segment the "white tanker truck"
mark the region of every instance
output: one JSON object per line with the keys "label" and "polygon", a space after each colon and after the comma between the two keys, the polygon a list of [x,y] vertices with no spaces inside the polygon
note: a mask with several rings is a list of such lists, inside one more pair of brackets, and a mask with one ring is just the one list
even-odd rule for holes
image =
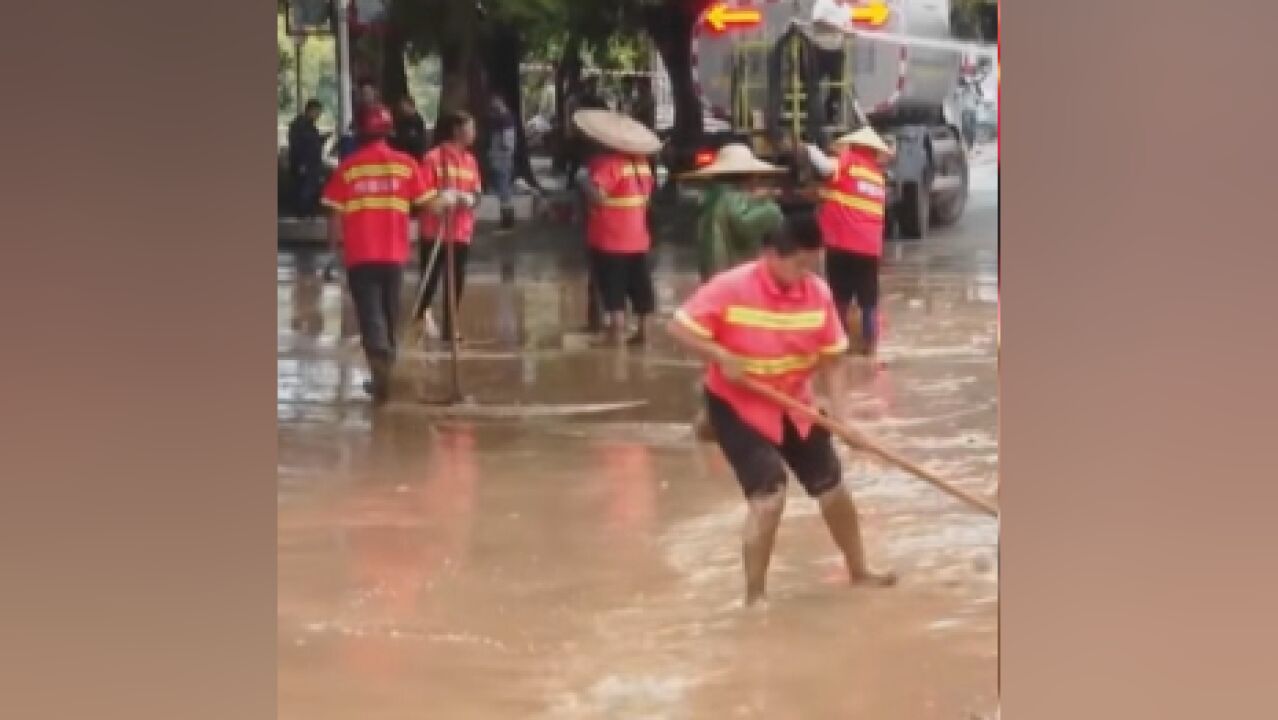
{"label": "white tanker truck", "polygon": [[910,240],[925,237],[931,224],[952,224],[962,216],[968,193],[968,162],[959,124],[955,90],[959,82],[963,59],[962,51],[943,49],[951,39],[949,0],[886,0],[887,18],[882,24],[863,26],[871,34],[907,37],[915,42],[858,37],[812,22],[813,0],[737,0],[729,6],[761,12],[759,24],[715,32],[703,17],[694,44],[694,70],[704,106],[731,126],[727,132],[708,132],[700,157],[728,141],[746,141],[762,157],[789,163],[795,168],[792,203],[812,202],[810,192],[797,190],[813,180],[792,153],[783,151],[792,135],[827,148],[832,138],[868,123],[896,147],[896,158],[886,172],[888,180],[888,225]]}

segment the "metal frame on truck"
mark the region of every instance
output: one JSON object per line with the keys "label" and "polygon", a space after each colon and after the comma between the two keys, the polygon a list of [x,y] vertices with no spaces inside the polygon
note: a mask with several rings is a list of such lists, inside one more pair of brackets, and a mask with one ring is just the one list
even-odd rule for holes
{"label": "metal frame on truck", "polygon": [[[960,128],[946,116],[944,103],[896,96],[866,112],[859,105],[855,60],[859,43],[884,42],[851,33],[831,34],[817,31],[812,23],[790,17],[782,27],[778,18],[748,39],[720,34],[702,42],[729,43],[719,52],[728,54],[725,70],[731,73],[728,114],[732,128],[728,132],[706,136],[706,150],[733,141],[748,143],[761,157],[793,166],[790,185],[785,193],[793,203],[811,195],[804,187],[815,179],[783,143],[789,136],[827,148],[833,138],[868,124],[896,148],[896,157],[884,173],[888,183],[888,229],[907,239],[925,238],[933,224],[944,225],[958,222],[965,208],[968,191],[968,159]],[[817,59],[820,50],[841,52],[842,80],[834,84],[820,75]],[[840,94],[835,117],[827,119],[823,102],[832,89]]]}

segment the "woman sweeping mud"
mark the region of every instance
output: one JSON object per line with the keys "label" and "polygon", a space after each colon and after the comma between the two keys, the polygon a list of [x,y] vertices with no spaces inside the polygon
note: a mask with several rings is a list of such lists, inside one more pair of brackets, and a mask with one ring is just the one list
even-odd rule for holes
{"label": "woman sweeping mud", "polygon": [[764,598],[767,568],[784,506],[787,466],[810,496],[818,500],[823,518],[844,557],[852,583],[880,587],[893,585],[897,579],[892,572],[873,569],[866,562],[856,507],[845,484],[831,434],[805,417],[794,416],[778,404],[741,386],[737,381],[748,376],[808,405],[811,401],[811,377],[819,369],[827,380],[830,409],[835,418],[843,417],[844,378],[840,360],[849,343],[827,284],[812,271],[819,265],[823,246],[821,231],[811,214],[788,217],[779,230],[764,236],[761,257],[714,276],[677,311],[668,328],[675,340],[706,359],[705,391],[707,415],[719,445],[735,474],[749,506],[742,545],[746,584],[745,601],[749,605]]}

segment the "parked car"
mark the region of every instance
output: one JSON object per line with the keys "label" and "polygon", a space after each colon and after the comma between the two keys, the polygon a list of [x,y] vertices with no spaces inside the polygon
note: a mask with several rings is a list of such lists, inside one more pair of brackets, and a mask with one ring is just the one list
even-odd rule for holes
{"label": "parked car", "polygon": [[996,100],[982,99],[977,104],[975,110],[975,139],[979,142],[992,142],[997,138],[998,126],[998,104]]}

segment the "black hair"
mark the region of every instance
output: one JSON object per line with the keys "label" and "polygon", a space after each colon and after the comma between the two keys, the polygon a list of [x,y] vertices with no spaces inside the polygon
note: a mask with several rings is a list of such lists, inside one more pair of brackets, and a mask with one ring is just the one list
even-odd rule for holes
{"label": "black hair", "polygon": [[789,257],[801,251],[820,250],[823,246],[823,238],[820,227],[812,211],[803,211],[787,215],[779,227],[765,234],[760,242],[764,248],[771,248],[782,257]]}
{"label": "black hair", "polygon": [[305,104],[304,108],[304,112],[308,112],[314,109],[323,109],[323,104],[319,100],[315,99],[309,99]]}
{"label": "black hair", "polygon": [[455,140],[459,129],[469,122],[473,121],[471,114],[464,110],[455,110],[443,114],[439,119],[434,130],[434,136],[437,142],[445,142]]}

